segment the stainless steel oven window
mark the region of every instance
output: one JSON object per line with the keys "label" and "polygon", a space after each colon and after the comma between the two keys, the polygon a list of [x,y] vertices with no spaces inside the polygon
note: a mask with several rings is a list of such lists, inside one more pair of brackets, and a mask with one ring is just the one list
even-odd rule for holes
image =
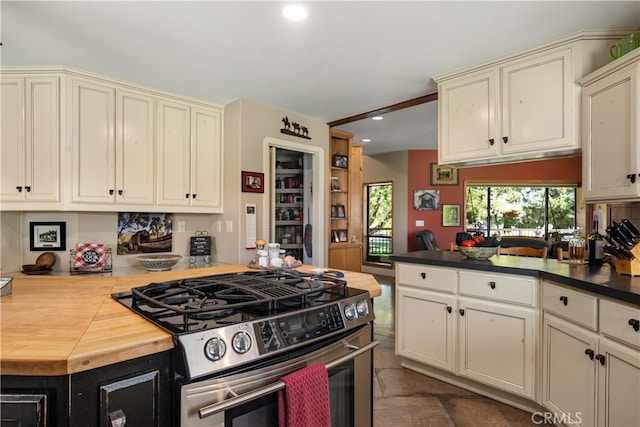
{"label": "stainless steel oven window", "polygon": [[[246,372],[208,379],[184,385],[180,389],[180,418],[181,426],[198,427],[202,426],[231,427],[262,427],[278,425],[277,392],[273,392],[240,405],[221,411],[207,412],[204,418],[200,418],[203,408],[212,408],[231,399],[276,383],[285,375],[317,362],[328,363],[353,352],[355,348],[362,348],[371,343],[371,325],[367,324],[363,327],[345,337],[327,340],[324,347],[311,353],[304,354],[294,359],[278,362],[274,364]],[[372,349],[329,370],[329,384],[332,426],[371,426],[372,400]]]}

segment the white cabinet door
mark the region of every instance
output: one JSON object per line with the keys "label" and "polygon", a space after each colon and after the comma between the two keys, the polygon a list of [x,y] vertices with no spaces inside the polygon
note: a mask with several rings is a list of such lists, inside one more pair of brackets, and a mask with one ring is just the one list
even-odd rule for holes
{"label": "white cabinet door", "polygon": [[454,296],[445,294],[398,286],[396,313],[396,350],[399,355],[451,372],[454,370],[455,341],[454,330],[456,307],[456,300]]}
{"label": "white cabinet door", "polygon": [[498,76],[497,71],[491,70],[452,80],[439,85],[439,147],[438,151],[439,163],[444,163],[493,157],[497,155],[499,147],[497,139],[499,130],[498,125],[499,116],[497,112],[498,104],[497,86]]}
{"label": "white cabinet door", "polygon": [[222,204],[222,167],[221,114],[217,111],[192,107],[191,112],[192,148],[191,153],[191,183],[192,205],[200,207],[220,208]]}
{"label": "white cabinet door", "polygon": [[640,426],[640,352],[602,337],[599,346],[599,355],[598,362],[599,371],[598,402],[598,426],[606,427]]}
{"label": "white cabinet door", "polygon": [[[27,77],[12,77],[2,76],[2,153],[0,198],[4,202],[41,202],[51,203],[60,201],[60,151],[59,76]],[[29,209],[27,204],[24,209]]]}
{"label": "white cabinet door", "polygon": [[459,298],[459,333],[458,337],[459,359],[459,374],[506,391],[533,399],[534,395],[536,322],[537,317],[536,310],[466,298]]}
{"label": "white cabinet door", "polygon": [[638,74],[639,65],[637,60],[635,65],[628,66],[612,74],[587,85],[583,89],[582,97],[583,145],[583,193],[585,201],[612,200],[640,200],[640,159],[638,126],[640,112],[638,108],[639,97]]}
{"label": "white cabinet door", "polygon": [[74,79],[72,83],[72,128],[73,156],[72,203],[113,204],[115,200],[116,187],[115,178],[115,88],[89,81]]}
{"label": "white cabinet door", "polygon": [[565,148],[576,150],[580,148],[580,138],[574,138],[573,127],[575,111],[572,107],[575,82],[573,82],[571,49],[569,48],[554,53],[538,56],[506,66],[501,69],[502,99],[502,129],[499,142],[502,154],[522,153]]}
{"label": "white cabinet door", "polygon": [[191,152],[190,147],[191,138],[190,127],[190,105],[167,100],[162,99],[158,100],[158,122],[157,137],[158,159],[157,163],[158,179],[158,205],[189,206],[192,198],[190,183]]}
{"label": "white cabinet door", "polygon": [[570,425],[583,426],[595,426],[595,416],[596,376],[598,365],[595,360],[597,349],[598,336],[594,333],[568,322],[545,313],[544,318],[543,345],[543,380],[542,403],[545,407],[554,412],[559,419],[571,420]]}
{"label": "white cabinet door", "polygon": [[116,164],[116,204],[152,205],[154,201],[155,179],[154,98],[143,94],[129,91],[116,90],[116,150],[115,154]]}

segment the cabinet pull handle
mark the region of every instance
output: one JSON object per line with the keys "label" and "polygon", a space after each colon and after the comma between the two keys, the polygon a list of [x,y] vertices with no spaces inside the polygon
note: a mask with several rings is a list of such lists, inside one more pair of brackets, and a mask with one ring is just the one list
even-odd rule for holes
{"label": "cabinet pull handle", "polygon": [[29,192],[31,191],[31,187],[29,186],[25,186],[26,191]]}
{"label": "cabinet pull handle", "polygon": [[588,349],[585,350],[585,354],[589,356],[590,360],[593,360],[594,358],[594,351],[588,348]]}
{"label": "cabinet pull handle", "polygon": [[595,359],[599,361],[602,366],[606,365],[605,364],[605,360],[606,360],[605,356],[601,354],[597,354],[595,357]]}
{"label": "cabinet pull handle", "polygon": [[495,141],[492,137],[490,140],[489,138],[489,145],[492,146],[494,145]]}
{"label": "cabinet pull handle", "polygon": [[123,190],[121,189],[119,190],[118,191],[118,195],[122,196],[123,194]]}
{"label": "cabinet pull handle", "polygon": [[638,332],[640,329],[640,320],[631,318],[633,319],[629,319],[628,324],[633,327],[634,331]]}
{"label": "cabinet pull handle", "polygon": [[113,195],[114,193],[114,189],[110,189],[109,191],[109,195]]}
{"label": "cabinet pull handle", "polygon": [[558,299],[563,302],[562,303],[566,306],[568,305],[568,297],[564,296],[562,296]]}
{"label": "cabinet pull handle", "polygon": [[16,188],[18,192],[22,192],[22,186],[17,186]]}
{"label": "cabinet pull handle", "polygon": [[446,309],[448,313],[452,313],[452,308],[451,306],[447,306]]}
{"label": "cabinet pull handle", "polygon": [[628,179],[629,179],[632,184],[634,184],[636,180],[636,175],[635,173],[633,174],[629,174],[625,177]]}
{"label": "cabinet pull handle", "polygon": [[459,309],[459,312],[461,316],[464,316],[465,312],[465,310],[463,309]]}
{"label": "cabinet pull handle", "polygon": [[489,285],[491,288],[491,289],[495,289],[496,285],[496,282],[492,281],[491,282],[490,280]]}
{"label": "cabinet pull handle", "polygon": [[506,144],[508,143],[508,136],[507,138],[506,136],[502,138],[505,145]]}
{"label": "cabinet pull handle", "polygon": [[420,275],[423,280],[426,279],[426,273],[422,272],[421,274],[420,272]]}

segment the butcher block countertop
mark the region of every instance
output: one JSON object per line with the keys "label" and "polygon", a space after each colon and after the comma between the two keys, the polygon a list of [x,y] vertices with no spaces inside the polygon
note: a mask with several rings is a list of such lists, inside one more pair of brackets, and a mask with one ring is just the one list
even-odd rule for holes
{"label": "butcher block countertop", "polygon": [[[168,350],[173,348],[172,336],[111,298],[111,293],[126,291],[135,286],[145,285],[151,282],[252,270],[243,264],[216,267],[149,273],[129,276],[19,276],[13,279],[13,293],[0,298],[0,374],[5,375],[38,375],[51,376],[71,374]],[[367,290],[373,298],[381,295],[380,285],[371,274],[344,272],[349,287]],[[307,273],[313,266],[302,266],[299,270]]]}

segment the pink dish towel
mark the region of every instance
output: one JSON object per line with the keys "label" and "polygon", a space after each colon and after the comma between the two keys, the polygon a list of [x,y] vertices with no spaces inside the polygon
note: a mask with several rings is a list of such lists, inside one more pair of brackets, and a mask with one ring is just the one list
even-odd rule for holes
{"label": "pink dish towel", "polygon": [[281,379],[285,384],[285,389],[278,392],[279,427],[331,427],[328,377],[328,373],[324,364],[316,363],[286,376]]}

